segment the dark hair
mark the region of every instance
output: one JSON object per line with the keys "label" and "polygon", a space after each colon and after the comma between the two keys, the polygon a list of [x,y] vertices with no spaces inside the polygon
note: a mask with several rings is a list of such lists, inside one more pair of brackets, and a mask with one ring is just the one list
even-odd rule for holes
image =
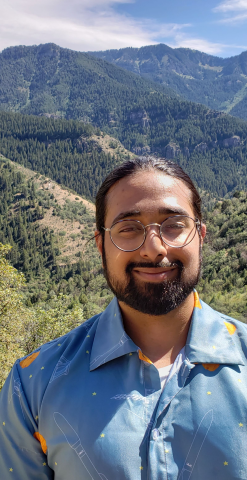
{"label": "dark hair", "polygon": [[115,168],[106,178],[99,189],[96,198],[96,229],[103,234],[104,230],[102,228],[104,225],[106,213],[106,206],[107,194],[109,190],[115,183],[128,176],[134,175],[137,172],[143,170],[157,170],[162,172],[167,175],[171,176],[180,180],[189,188],[192,194],[192,204],[195,215],[201,223],[201,198],[191,179],[178,164],[164,158],[157,158],[150,156],[146,157],[137,157],[132,160],[124,162]]}

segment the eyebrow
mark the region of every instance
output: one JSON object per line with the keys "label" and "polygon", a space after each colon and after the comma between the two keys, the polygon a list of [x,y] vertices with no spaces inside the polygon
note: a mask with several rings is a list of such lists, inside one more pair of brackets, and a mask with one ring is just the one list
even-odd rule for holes
{"label": "eyebrow", "polygon": [[[170,208],[164,207],[158,209],[158,213],[160,214],[169,215],[183,215],[190,216],[188,212],[182,208],[180,207],[172,207]],[[112,225],[119,221],[133,216],[137,217],[142,215],[142,212],[138,210],[132,210],[128,211],[122,212],[120,214],[115,217],[112,223]]]}

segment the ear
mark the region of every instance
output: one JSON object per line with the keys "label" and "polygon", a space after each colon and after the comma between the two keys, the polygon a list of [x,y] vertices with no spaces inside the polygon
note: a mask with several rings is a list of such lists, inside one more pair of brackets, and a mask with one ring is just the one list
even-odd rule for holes
{"label": "ear", "polygon": [[206,235],[206,226],[203,222],[201,225],[200,232],[201,246],[203,245],[204,239]]}
{"label": "ear", "polygon": [[102,258],[103,242],[102,235],[97,229],[94,234],[95,238],[95,242],[98,250]]}

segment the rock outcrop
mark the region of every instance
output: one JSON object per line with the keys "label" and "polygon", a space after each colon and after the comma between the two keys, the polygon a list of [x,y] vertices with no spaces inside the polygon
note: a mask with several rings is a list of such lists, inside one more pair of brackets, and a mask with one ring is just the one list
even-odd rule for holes
{"label": "rock outcrop", "polygon": [[171,142],[165,147],[164,153],[165,151],[165,157],[168,159],[173,159],[177,157],[181,152],[180,146],[175,143]]}
{"label": "rock outcrop", "polygon": [[134,153],[139,156],[142,155],[149,155],[151,150],[149,146],[146,146],[142,147],[135,147],[132,149],[133,153]]}
{"label": "rock outcrop", "polygon": [[193,150],[203,153],[206,151],[207,151],[208,147],[207,143],[201,142],[200,144],[196,145],[195,149]]}
{"label": "rock outcrop", "polygon": [[130,119],[131,123],[135,124],[139,124],[143,126],[144,128],[148,128],[149,126],[149,119],[146,111],[144,110],[137,110],[139,111],[131,112],[130,115]]}
{"label": "rock outcrop", "polygon": [[231,137],[223,140],[222,145],[225,147],[235,147],[240,145],[241,141],[239,136],[235,135]]}
{"label": "rock outcrop", "polygon": [[184,147],[183,151],[183,155],[188,158],[189,158],[190,154],[190,151],[188,147]]}

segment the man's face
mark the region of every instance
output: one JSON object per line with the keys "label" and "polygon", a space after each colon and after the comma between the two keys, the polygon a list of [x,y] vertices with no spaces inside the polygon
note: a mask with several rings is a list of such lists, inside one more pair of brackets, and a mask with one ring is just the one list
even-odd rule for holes
{"label": "man's face", "polygon": [[[180,305],[192,291],[198,281],[200,273],[200,255],[202,240],[205,235],[205,229],[203,225],[201,239],[197,231],[191,243],[181,248],[169,247],[160,239],[158,226],[150,226],[147,230],[145,243],[137,250],[132,252],[124,252],[118,249],[111,241],[109,232],[105,232],[105,239],[103,248],[101,235],[97,240],[97,245],[102,256],[106,278],[110,287],[120,302],[124,303],[138,311],[151,315],[164,315]],[[105,224],[105,228],[109,228],[119,219],[126,219],[139,220],[145,225],[152,223],[161,224],[169,215],[184,214],[195,218],[191,200],[191,193],[187,186],[179,180],[159,172],[151,170],[139,172],[130,177],[123,178],[111,188],[107,195],[107,206]]]}

